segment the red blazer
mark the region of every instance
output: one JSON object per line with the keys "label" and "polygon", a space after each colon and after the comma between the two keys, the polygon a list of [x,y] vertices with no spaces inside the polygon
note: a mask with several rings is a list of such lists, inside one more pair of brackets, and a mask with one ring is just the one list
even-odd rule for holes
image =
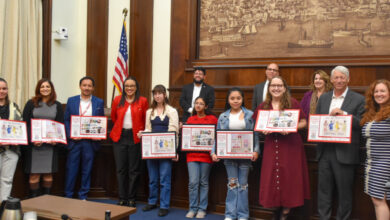
{"label": "red blazer", "polygon": [[[137,135],[138,131],[143,131],[145,128],[145,122],[146,112],[149,107],[148,103],[146,98],[141,96],[138,101],[131,103],[131,112],[133,136],[134,143],[136,144],[140,142],[140,140]],[[114,124],[110,134],[111,139],[115,142],[118,142],[120,138],[123,125],[123,120],[126,112],[129,106],[129,102],[125,102],[124,106],[118,107],[121,99],[121,95],[117,95],[112,103],[111,114],[111,119]]]}

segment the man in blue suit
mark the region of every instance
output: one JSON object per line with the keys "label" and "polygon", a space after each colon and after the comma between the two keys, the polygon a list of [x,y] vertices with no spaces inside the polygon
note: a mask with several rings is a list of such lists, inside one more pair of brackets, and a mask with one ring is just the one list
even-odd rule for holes
{"label": "man in blue suit", "polygon": [[81,186],[78,195],[79,199],[86,200],[90,187],[91,172],[92,168],[95,151],[99,150],[100,144],[98,141],[76,138],[70,139],[70,121],[72,115],[91,116],[104,116],[104,105],[103,100],[92,95],[95,84],[93,77],[86,76],[81,79],[79,83],[81,94],[69,98],[67,102],[64,121],[68,140],[68,154],[66,166],[65,197],[73,198],[73,192],[79,168],[80,162],[81,159]]}

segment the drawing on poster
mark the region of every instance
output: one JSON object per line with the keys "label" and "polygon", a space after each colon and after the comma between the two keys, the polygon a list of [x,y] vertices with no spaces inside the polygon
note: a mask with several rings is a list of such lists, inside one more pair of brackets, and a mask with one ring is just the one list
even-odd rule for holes
{"label": "drawing on poster", "polygon": [[2,128],[2,138],[5,139],[16,139],[23,138],[24,136],[22,128],[22,125],[18,124],[8,123],[3,123]]}
{"label": "drawing on poster", "polygon": [[175,136],[152,136],[152,141],[153,145],[152,152],[155,153],[170,153],[175,152]]}
{"label": "drawing on poster", "polygon": [[105,129],[106,124],[105,123],[106,121],[101,119],[101,118],[86,117],[82,117],[81,125],[81,129],[80,133],[83,134],[105,134],[106,130]]}
{"label": "drawing on poster", "polygon": [[231,134],[231,147],[230,152],[233,153],[248,153],[252,152],[251,150],[252,144],[250,139],[251,137],[250,135],[240,134]]}
{"label": "drawing on poster", "polygon": [[286,128],[291,128],[296,127],[296,120],[293,119],[297,119],[297,115],[292,112],[286,111],[272,111],[271,110],[268,124],[268,128],[269,127],[279,128],[277,127]]}
{"label": "drawing on poster", "polygon": [[44,133],[42,133],[42,138],[55,138],[62,139],[64,138],[62,132],[63,132],[61,128],[62,127],[57,126],[57,124],[55,122],[51,121],[45,121],[46,125],[46,132]]}
{"label": "drawing on poster", "polygon": [[192,130],[191,128],[192,133],[191,137],[192,137],[191,141],[191,145],[193,146],[197,146],[201,147],[206,146],[210,146],[214,144],[214,129],[197,129],[193,128]]}
{"label": "drawing on poster", "polygon": [[335,117],[332,118],[323,118],[323,120],[321,122],[323,126],[321,126],[322,128],[320,131],[320,136],[325,136],[344,137],[348,137],[347,122],[345,119],[339,119]]}

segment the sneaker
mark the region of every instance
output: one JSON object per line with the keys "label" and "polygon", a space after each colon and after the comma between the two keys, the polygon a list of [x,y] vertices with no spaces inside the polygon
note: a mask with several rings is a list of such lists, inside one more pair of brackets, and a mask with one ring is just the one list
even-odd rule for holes
{"label": "sneaker", "polygon": [[200,219],[205,218],[206,214],[206,212],[204,211],[198,211],[195,218]]}
{"label": "sneaker", "polygon": [[188,211],[185,217],[188,218],[194,218],[196,213],[194,211],[190,210],[191,211]]}
{"label": "sneaker", "polygon": [[149,211],[153,209],[157,208],[157,205],[153,204],[155,205],[147,204],[146,206],[141,209],[144,211]]}
{"label": "sneaker", "polygon": [[169,210],[168,209],[164,209],[160,208],[158,214],[159,217],[163,217],[167,215],[169,212]]}
{"label": "sneaker", "polygon": [[229,217],[225,217],[224,220],[233,220],[233,219]]}

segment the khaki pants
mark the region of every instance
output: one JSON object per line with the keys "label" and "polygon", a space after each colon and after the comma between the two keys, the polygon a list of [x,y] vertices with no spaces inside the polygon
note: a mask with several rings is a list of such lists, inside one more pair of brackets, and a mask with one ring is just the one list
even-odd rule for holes
{"label": "khaki pants", "polygon": [[18,160],[18,154],[11,150],[7,149],[2,153],[0,153],[0,201],[2,201],[7,200],[7,199],[10,195],[12,188],[12,183]]}

